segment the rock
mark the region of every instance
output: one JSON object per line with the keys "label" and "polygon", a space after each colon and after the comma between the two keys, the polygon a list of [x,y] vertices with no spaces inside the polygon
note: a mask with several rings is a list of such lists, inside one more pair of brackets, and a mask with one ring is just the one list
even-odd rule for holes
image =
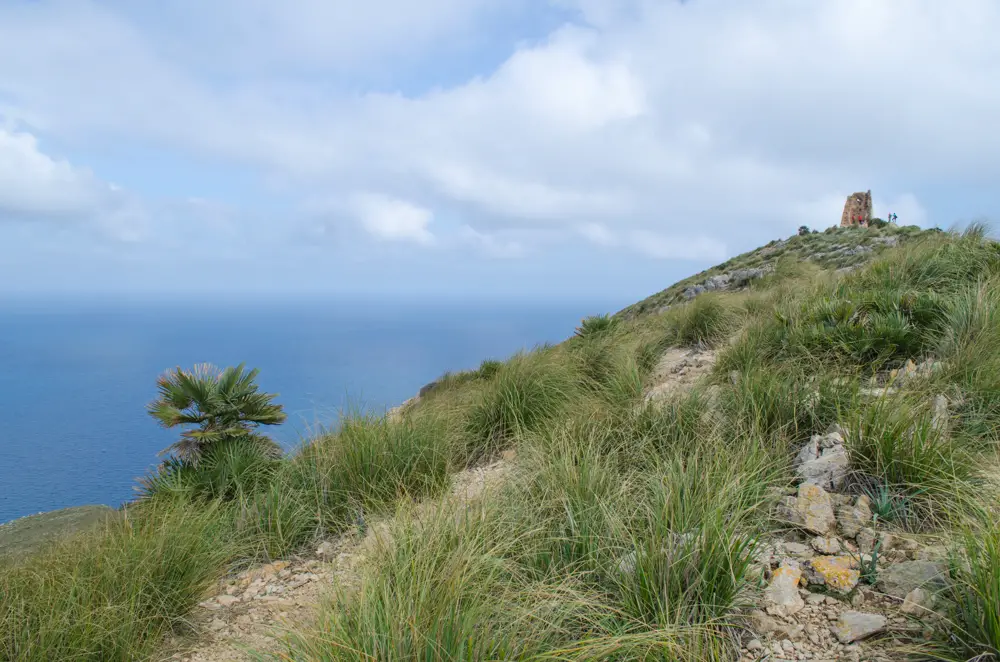
{"label": "rock", "polygon": [[810,543],[813,549],[821,554],[830,555],[835,555],[840,553],[841,549],[841,544],[838,538],[817,536],[810,541]]}
{"label": "rock", "polygon": [[882,631],[885,627],[887,622],[885,616],[855,611],[846,611],[840,615],[836,624],[830,629],[841,643],[849,644]]}
{"label": "rock", "polygon": [[922,588],[918,587],[910,591],[905,597],[900,610],[904,613],[916,616],[924,616],[931,612],[936,601],[934,594]]}
{"label": "rock", "polygon": [[216,618],[211,621],[209,626],[212,631],[218,631],[223,629],[226,627],[226,623],[220,619]]}
{"label": "rock", "polygon": [[798,586],[802,573],[800,569],[784,563],[774,572],[770,583],[764,593],[764,597],[767,613],[779,616],[789,616],[801,610],[804,606],[804,602],[798,591]]}
{"label": "rock", "polygon": [[509,449],[502,452],[501,455],[502,460],[509,462],[513,462],[516,458],[517,454],[515,449]]}
{"label": "rock", "polygon": [[876,536],[876,532],[871,527],[865,527],[860,530],[855,537],[858,548],[860,552],[869,554],[873,552],[875,546]]}
{"label": "rock", "polygon": [[804,599],[807,604],[812,605],[818,605],[826,603],[826,598],[823,594],[817,593],[809,593]]}
{"label": "rock", "polygon": [[842,535],[847,538],[854,538],[862,528],[867,526],[872,522],[873,516],[870,506],[870,499],[865,495],[861,495],[856,500],[854,506],[843,506],[838,508],[836,517],[839,528]]}
{"label": "rock", "polygon": [[818,535],[826,535],[834,530],[837,523],[829,495],[821,486],[810,483],[803,483],[799,487],[796,503],[796,510],[802,516],[803,528]]}
{"label": "rock", "polygon": [[804,520],[797,508],[797,499],[793,496],[786,496],[779,499],[775,506],[775,518],[791,526],[800,527],[804,525]]}
{"label": "rock", "polygon": [[932,429],[942,431],[946,430],[949,419],[949,403],[947,397],[939,394],[932,401],[931,407],[932,415]]}
{"label": "rock", "polygon": [[754,610],[751,614],[753,629],[756,633],[764,635],[775,632],[779,628],[779,624],[772,618],[760,610]]}
{"label": "rock", "polygon": [[908,561],[891,566],[880,574],[879,586],[883,593],[901,599],[905,599],[906,595],[916,588],[923,588],[932,592],[945,587],[946,570],[943,564],[932,561]]}
{"label": "rock", "polygon": [[336,556],[337,550],[334,544],[326,540],[325,542],[321,543],[316,550],[316,556],[325,559],[331,559]]}
{"label": "rock", "polygon": [[239,598],[235,596],[231,595],[218,595],[215,599],[219,604],[225,607],[239,602]]}
{"label": "rock", "polygon": [[763,650],[763,645],[759,639],[751,639],[746,646],[746,650],[753,652]]}
{"label": "rock", "polygon": [[784,550],[789,556],[800,558],[808,558],[814,555],[808,546],[802,543],[790,541],[782,544]]}
{"label": "rock", "polygon": [[830,589],[842,593],[847,593],[854,589],[861,577],[855,560],[848,556],[821,556],[813,559],[809,562],[807,577],[811,583],[827,586]]}
{"label": "rock", "polygon": [[814,435],[800,450],[795,460],[796,472],[801,481],[814,483],[828,490],[837,490],[843,486],[849,471],[849,458],[843,443],[843,437],[838,433],[834,432],[826,435]]}

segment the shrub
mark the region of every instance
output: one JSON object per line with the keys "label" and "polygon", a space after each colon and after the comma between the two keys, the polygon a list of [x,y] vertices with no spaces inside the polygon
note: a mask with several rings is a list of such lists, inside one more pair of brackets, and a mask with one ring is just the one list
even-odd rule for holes
{"label": "shrub", "polygon": [[280,462],[268,448],[264,447],[254,438],[233,437],[217,441],[202,452],[200,461],[196,464],[173,457],[167,458],[156,471],[140,480],[139,494],[143,498],[171,495],[190,499],[205,500],[219,499],[230,500],[255,494],[267,488]]}
{"label": "shrub", "polygon": [[577,386],[571,368],[542,354],[518,356],[507,363],[484,390],[469,412],[466,427],[468,440],[464,455],[465,461],[470,462],[493,454],[519,434],[536,430],[563,410]]}
{"label": "shrub", "polygon": [[480,377],[487,380],[493,378],[500,370],[503,366],[502,362],[497,360],[487,359],[480,364],[478,371],[479,378]]}
{"label": "shrub", "polygon": [[209,364],[199,364],[189,371],[179,368],[167,372],[156,381],[160,396],[148,406],[148,411],[163,427],[170,428],[183,425],[197,426],[183,432],[180,440],[164,451],[174,454],[180,460],[196,464],[205,450],[213,444],[228,439],[236,438],[252,440],[260,446],[269,448],[276,454],[281,452],[270,439],[254,432],[258,426],[281,424],[286,418],[281,406],[271,403],[277,394],[261,393],[255,381],[259,370],[246,371],[243,364],[221,370]]}
{"label": "shrub", "polygon": [[846,443],[852,466],[860,475],[855,480],[869,479],[873,484],[883,486],[905,505],[912,517],[907,525],[930,524],[947,519],[967,503],[978,481],[977,460],[960,437],[947,434],[935,422],[929,407],[919,406],[898,398],[883,398],[877,403],[860,409],[849,419]]}
{"label": "shrub", "polygon": [[582,338],[590,338],[607,333],[614,329],[619,323],[618,318],[612,317],[606,314],[591,316],[583,319],[580,326],[576,329],[575,336]]}
{"label": "shrub", "polygon": [[687,304],[670,310],[668,316],[673,323],[677,341],[682,344],[711,344],[724,338],[735,330],[739,320],[735,305],[731,300],[720,295],[702,294]]}
{"label": "shrub", "polygon": [[415,498],[436,493],[447,485],[452,464],[453,440],[444,418],[435,413],[394,420],[372,416],[352,415],[345,418],[337,431],[318,438],[302,448],[275,479],[281,489],[291,493],[313,513],[316,528],[334,532],[342,530],[366,512],[384,510],[401,498]]}

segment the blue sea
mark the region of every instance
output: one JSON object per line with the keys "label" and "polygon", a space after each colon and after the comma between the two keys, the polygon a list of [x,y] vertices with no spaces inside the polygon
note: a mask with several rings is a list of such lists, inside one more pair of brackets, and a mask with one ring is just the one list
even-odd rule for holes
{"label": "blue sea", "polygon": [[243,363],[260,369],[259,383],[264,391],[278,392],[289,421],[269,431],[289,449],[318,427],[334,425],[341,410],[361,408],[381,412],[414,395],[420,387],[448,370],[475,368],[484,358],[505,358],[519,350],[567,338],[583,316],[616,310],[627,302],[427,302],[319,301],[266,304],[257,303],[9,302],[0,301],[0,522],[47,510],[96,502],[116,506],[133,497],[135,480],[158,462],[157,453],[175,440],[177,432],[160,429],[144,408],[155,396],[155,378],[166,369],[203,362],[224,366]]}

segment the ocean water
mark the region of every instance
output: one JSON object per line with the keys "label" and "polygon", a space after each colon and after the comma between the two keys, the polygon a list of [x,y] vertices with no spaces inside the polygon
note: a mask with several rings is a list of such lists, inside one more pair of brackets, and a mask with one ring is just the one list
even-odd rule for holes
{"label": "ocean water", "polygon": [[174,441],[177,432],[160,429],[144,408],[155,396],[155,378],[166,369],[206,362],[222,366],[241,363],[260,369],[259,383],[264,391],[279,393],[289,421],[268,431],[290,449],[319,426],[333,424],[344,407],[383,411],[414,395],[420,387],[446,371],[474,368],[485,358],[506,358],[520,349],[568,338],[581,317],[622,307],[609,302],[495,303],[416,303],[314,301],[278,304],[181,304],[0,302],[0,522],[46,510],[98,502],[116,506],[133,497],[135,480],[158,462],[157,453]]}

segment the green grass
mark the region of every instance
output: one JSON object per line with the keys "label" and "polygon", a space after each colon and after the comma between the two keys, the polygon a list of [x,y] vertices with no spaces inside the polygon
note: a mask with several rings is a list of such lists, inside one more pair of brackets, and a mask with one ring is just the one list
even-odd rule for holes
{"label": "green grass", "polygon": [[954,642],[951,649],[960,655],[951,659],[996,659],[1000,654],[1000,529],[996,525],[995,514],[981,509],[974,517],[966,521],[960,532],[951,563],[951,587],[947,594],[952,602],[951,617],[954,623]]}
{"label": "green grass", "polygon": [[[956,541],[950,617],[955,633],[937,652],[944,659],[998,651],[1000,592],[991,470],[1000,447],[1000,251],[977,226],[959,235],[888,226],[874,230],[834,229],[778,241],[686,280],[617,315],[588,318],[568,341],[444,376],[418,401],[393,418],[352,414],[287,457],[271,459],[237,444],[205,456],[197,469],[172,467],[146,479],[147,500],[128,508],[129,517],[0,567],[0,659],[150,660],[163,638],[225,570],[291,554],[320,538],[387,517],[390,533],[368,556],[360,586],[340,586],[312,629],[289,634],[282,660],[729,660],[736,652],[733,634],[755,593],[751,554],[770,524],[770,500],[792,481],[791,462],[800,443],[836,424],[843,425],[854,472],[846,490],[871,493],[879,518],[891,527],[936,534]],[[643,388],[664,350],[701,344],[718,350],[717,366],[707,379],[655,406],[643,404]],[[493,459],[506,448],[516,448],[515,473],[475,504],[455,504],[444,497],[452,472]],[[770,272],[738,293],[705,293],[684,304],[682,291],[712,275],[765,265]],[[879,398],[866,390],[908,360],[937,360],[933,373],[892,385],[897,391]],[[935,418],[931,402],[947,397],[947,417]]]}
{"label": "green grass", "polygon": [[235,555],[230,533],[231,517],[217,506],[193,507],[173,502],[150,503],[127,510],[124,517],[112,519],[103,528],[57,543],[38,555],[0,566],[0,659],[22,662],[64,660],[107,662],[148,659],[160,646],[164,635],[184,618]]}

